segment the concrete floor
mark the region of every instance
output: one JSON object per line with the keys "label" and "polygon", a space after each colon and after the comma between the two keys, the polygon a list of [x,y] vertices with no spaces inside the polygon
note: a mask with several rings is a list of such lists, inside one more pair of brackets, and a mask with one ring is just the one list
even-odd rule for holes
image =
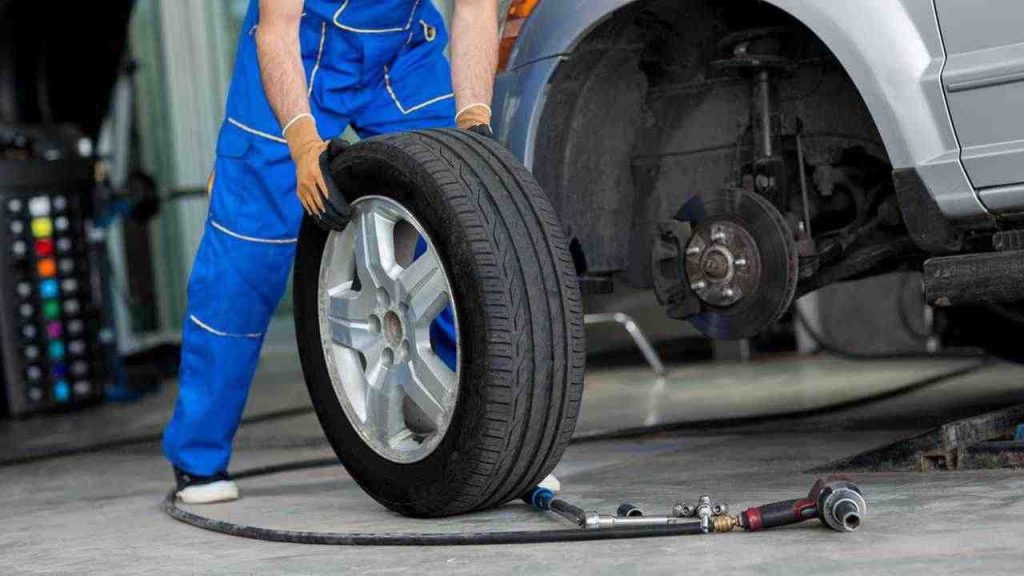
{"label": "concrete floor", "polygon": [[[0,468],[0,574],[558,574],[567,572],[673,574],[689,570],[754,571],[780,574],[953,572],[1020,573],[1024,554],[1024,472],[862,474],[857,476],[871,508],[860,533],[840,535],[813,523],[769,533],[527,546],[438,548],[342,548],[265,543],[217,535],[180,524],[163,515],[158,504],[171,482],[155,443]],[[579,438],[649,424],[704,422],[696,427],[633,439],[580,441],[571,446],[558,470],[566,497],[587,508],[611,512],[625,499],[652,512],[667,512],[674,502],[708,492],[737,511],[749,505],[804,495],[815,478],[805,470],[909,435],[949,419],[1024,400],[1024,368],[993,364],[916,390],[906,386],[925,377],[951,374],[971,364],[971,360],[855,362],[816,358],[783,360],[742,365],[697,365],[673,369],[668,379],[657,380],[643,367],[592,370],[589,374]],[[438,522],[414,521],[391,514],[362,494],[340,466],[243,481],[243,501],[203,509],[210,516],[275,528],[333,531],[440,531],[562,528],[564,521],[511,504],[494,511]],[[238,436],[234,469],[330,456],[313,415],[306,414],[245,425]],[[294,364],[272,361],[256,383],[251,411],[299,407],[305,400]],[[816,409],[881,393],[893,397],[833,413],[763,422],[744,421],[743,417]],[[110,416],[129,407],[80,415],[79,425],[93,439],[111,438]],[[8,423],[0,431],[5,451],[41,449],[23,429]],[[156,414],[141,419],[157,423],[165,414],[171,393],[147,401]],[[710,426],[705,421],[739,417],[732,427]],[[46,419],[22,423],[44,433]],[[286,347],[267,354],[290,355]]]}

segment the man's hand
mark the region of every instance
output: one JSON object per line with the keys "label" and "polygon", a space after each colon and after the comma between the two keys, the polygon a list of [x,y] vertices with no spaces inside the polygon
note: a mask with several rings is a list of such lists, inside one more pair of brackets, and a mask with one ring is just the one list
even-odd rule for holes
{"label": "man's hand", "polygon": [[[333,179],[328,178],[324,180],[327,192],[324,212],[318,215],[316,222],[321,228],[330,231],[341,231],[348,225],[352,216],[352,210],[344,196],[335,186]],[[348,142],[339,137],[330,141],[327,152],[320,157],[320,167],[323,174],[329,175],[332,162],[346,151],[349,146]]]}
{"label": "man's hand", "polygon": [[490,126],[485,124],[481,124],[473,126],[466,129],[467,131],[472,132],[493,140],[496,140],[494,133]]}
{"label": "man's hand", "polygon": [[456,123],[458,128],[474,132],[490,138],[494,137],[493,132],[490,125],[492,112],[489,106],[482,104],[473,104],[458,112],[456,116]]}
{"label": "man's hand", "polygon": [[322,140],[318,133],[312,116],[307,114],[298,116],[285,128],[284,135],[288,143],[292,159],[296,166],[297,186],[297,195],[303,207],[308,214],[321,214],[325,211],[324,204],[328,194],[328,188],[321,169],[320,157],[327,149],[328,143]]}

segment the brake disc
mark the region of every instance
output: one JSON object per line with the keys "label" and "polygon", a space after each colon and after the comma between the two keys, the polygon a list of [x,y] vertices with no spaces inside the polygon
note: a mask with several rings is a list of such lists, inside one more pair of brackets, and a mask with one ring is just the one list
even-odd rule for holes
{"label": "brake disc", "polygon": [[700,301],[700,311],[689,319],[696,328],[709,337],[726,340],[749,338],[759,333],[782,316],[793,300],[798,283],[798,254],[793,234],[781,213],[769,201],[758,194],[739,189],[727,189],[691,199],[676,218],[691,223],[693,233],[686,247],[684,264],[686,279],[692,292]]}

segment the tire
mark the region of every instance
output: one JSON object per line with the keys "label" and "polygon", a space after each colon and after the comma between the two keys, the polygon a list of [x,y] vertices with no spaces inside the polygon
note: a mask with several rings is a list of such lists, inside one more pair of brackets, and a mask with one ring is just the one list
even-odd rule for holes
{"label": "tire", "polygon": [[320,423],[337,456],[357,483],[378,502],[397,513],[415,517],[443,517],[489,508],[520,497],[552,471],[570,441],[580,409],[585,351],[580,293],[566,239],[551,204],[528,171],[504,147],[476,134],[453,130],[430,130],[371,138],[353,146],[330,162],[330,177],[351,203],[372,195],[396,201],[417,219],[447,273],[455,307],[459,352],[458,390],[451,420],[434,450],[418,461],[407,463],[386,458],[369,446],[345,412],[331,380],[322,332],[319,277],[328,234],[307,217],[300,232],[294,274],[294,306],[297,337],[303,372]]}

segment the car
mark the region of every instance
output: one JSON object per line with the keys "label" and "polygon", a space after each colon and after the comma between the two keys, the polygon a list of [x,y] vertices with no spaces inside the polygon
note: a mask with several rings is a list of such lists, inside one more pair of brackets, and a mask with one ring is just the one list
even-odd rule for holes
{"label": "car", "polygon": [[612,278],[636,288],[653,289],[669,317],[690,321],[701,332],[716,339],[741,339],[759,334],[781,318],[796,298],[830,284],[902,269],[922,270],[927,301],[941,309],[959,340],[1017,360],[1024,355],[1005,335],[1024,326],[1024,223],[1024,27],[1024,4],[1011,0],[710,0],[512,0],[504,27],[501,66],[493,102],[496,136],[532,170],[562,218],[584,289],[607,290]]}

